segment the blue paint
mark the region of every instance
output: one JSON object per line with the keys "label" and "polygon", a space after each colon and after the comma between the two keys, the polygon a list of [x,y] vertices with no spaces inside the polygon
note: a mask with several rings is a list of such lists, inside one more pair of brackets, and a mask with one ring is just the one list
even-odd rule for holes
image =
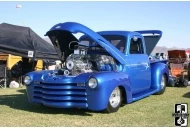
{"label": "blue paint", "polygon": [[[83,73],[76,76],[54,75],[50,74],[54,71],[39,71],[31,72],[27,74],[33,80],[31,84],[27,86],[27,93],[29,102],[34,103],[39,103],[48,106],[62,108],[83,108],[92,110],[97,111],[102,110],[106,108],[111,94],[115,87],[120,86],[126,94],[126,103],[130,103],[161,91],[161,79],[164,74],[168,78],[168,69],[166,65],[166,61],[160,61],[150,62],[146,51],[147,49],[151,51],[156,45],[158,41],[162,35],[162,32],[158,30],[140,31],[128,32],[130,31],[105,31],[96,33],[87,27],[81,24],[72,22],[63,23],[57,24],[50,29],[46,34],[47,35],[52,32],[66,31],[70,33],[75,33],[80,32],[84,34],[81,39],[87,36],[91,38],[99,44],[103,48],[107,51],[107,53],[117,60],[117,71],[113,71],[113,65],[107,64],[100,69],[107,71],[92,72],[88,73]],[[103,37],[103,35],[118,35],[126,37],[126,42],[125,49],[123,53]],[[143,53],[139,54],[130,54],[129,50],[130,44],[130,40],[135,36],[142,39]],[[143,34],[150,34],[155,33],[159,35],[158,40],[152,41],[145,44],[146,38]],[[91,78],[96,78],[98,82],[98,86],[94,89],[93,89],[88,86],[88,80]]]}

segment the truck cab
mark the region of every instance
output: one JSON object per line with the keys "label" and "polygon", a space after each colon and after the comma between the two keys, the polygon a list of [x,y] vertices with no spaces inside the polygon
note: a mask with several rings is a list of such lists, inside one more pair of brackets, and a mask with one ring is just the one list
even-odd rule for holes
{"label": "truck cab", "polygon": [[[153,94],[163,94],[168,80],[168,69],[165,60],[152,62],[149,60],[149,56],[152,51],[161,37],[162,36],[162,32],[158,30],[136,31],[109,31],[95,32],[81,24],[72,22],[63,23],[57,24],[50,29],[46,34],[51,40],[55,48],[62,63],[62,68],[54,71],[41,71],[28,73],[25,77],[24,81],[27,87],[27,94],[29,102],[42,104],[46,106],[65,108],[83,108],[97,111],[104,110],[109,113],[118,111],[121,104],[131,103]],[[79,39],[74,35],[77,33],[84,33]]]}

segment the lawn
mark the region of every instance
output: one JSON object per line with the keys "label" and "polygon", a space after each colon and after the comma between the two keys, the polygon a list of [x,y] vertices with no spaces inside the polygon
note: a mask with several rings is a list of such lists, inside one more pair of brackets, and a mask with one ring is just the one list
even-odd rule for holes
{"label": "lawn", "polygon": [[[174,126],[174,117],[171,116],[174,111],[174,103],[187,103],[190,105],[190,87],[184,88],[171,87],[167,87],[166,92],[162,95],[153,95],[143,99],[135,102],[131,104],[127,104],[121,107],[118,112],[110,114],[103,113],[80,109],[59,109],[46,107],[39,105],[33,105],[28,103],[26,95],[25,88],[13,89],[8,88],[6,89],[0,89],[0,126],[9,126],[7,127],[14,126],[34,126],[32,127],[39,126],[69,126],[67,127],[74,126],[108,126],[137,126],[141,127],[146,126]],[[190,114],[190,106],[187,107]]]}

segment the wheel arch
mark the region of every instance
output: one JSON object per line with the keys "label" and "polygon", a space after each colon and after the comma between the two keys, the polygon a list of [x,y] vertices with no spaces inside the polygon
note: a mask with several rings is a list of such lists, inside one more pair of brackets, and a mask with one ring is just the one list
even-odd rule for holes
{"label": "wheel arch", "polygon": [[163,74],[166,78],[166,81],[168,84],[169,80],[169,75],[167,73],[163,73]]}
{"label": "wheel arch", "polygon": [[168,84],[169,78],[169,71],[167,65],[163,63],[154,63],[156,64],[152,64],[151,67],[151,88],[155,89],[159,89],[160,88],[160,84],[161,78],[164,74],[165,76],[167,80],[166,79],[166,84]]}
{"label": "wheel arch", "polygon": [[121,91],[122,95],[122,104],[128,103],[127,102],[127,96],[125,88],[122,86],[120,85],[118,86]]}
{"label": "wheel arch", "polygon": [[129,87],[122,85],[118,85],[118,86],[120,89],[122,93],[122,104],[125,104],[133,102],[132,101],[132,96],[131,87]]}

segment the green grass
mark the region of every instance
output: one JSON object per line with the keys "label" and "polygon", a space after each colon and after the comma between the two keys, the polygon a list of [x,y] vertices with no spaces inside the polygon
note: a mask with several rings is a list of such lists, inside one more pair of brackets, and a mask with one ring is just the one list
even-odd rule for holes
{"label": "green grass", "polygon": [[66,127],[75,126],[83,126],[81,127],[90,126],[133,126],[137,126],[141,127],[146,126],[174,126],[174,117],[171,116],[174,111],[174,103],[189,103],[188,110],[190,114],[190,87],[184,88],[171,87],[167,87],[166,92],[162,95],[152,95],[148,97],[130,104],[127,104],[121,107],[117,113],[108,114],[81,109],[59,109],[47,107],[44,107],[40,105],[35,105],[28,103],[26,95],[25,88],[15,89],[9,89],[11,88],[4,89],[0,89],[0,126],[4,127],[5,126],[11,127],[12,126],[34,126],[32,127],[39,126],[68,126]]}

